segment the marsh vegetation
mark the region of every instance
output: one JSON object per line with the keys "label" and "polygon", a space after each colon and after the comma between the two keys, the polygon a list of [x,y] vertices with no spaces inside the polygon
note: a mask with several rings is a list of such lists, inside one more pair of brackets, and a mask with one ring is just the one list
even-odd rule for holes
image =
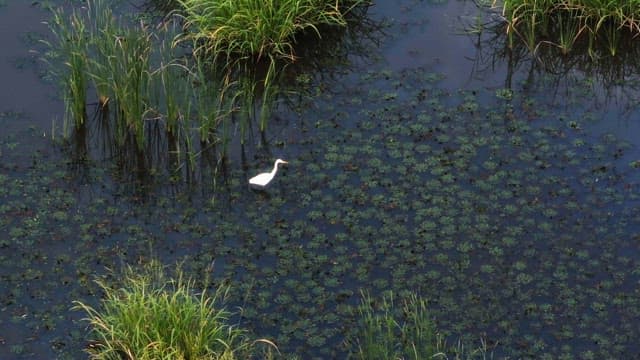
{"label": "marsh vegetation", "polygon": [[[85,312],[90,332],[89,339],[91,345],[86,348],[92,359],[176,359],[247,359],[258,352],[258,343],[274,346],[272,350],[277,350],[272,343],[264,339],[250,340],[245,330],[228,323],[232,314],[223,307],[227,290],[224,285],[220,285],[209,295],[205,279],[204,289],[196,293],[195,280],[186,277],[178,266],[174,275],[169,275],[164,267],[154,259],[146,265],[134,268],[128,266],[115,277],[115,283],[110,285],[106,279],[95,280],[104,295],[98,308],[94,308],[80,301],[75,302],[74,310],[80,310]],[[263,354],[270,353],[271,348]]]}
{"label": "marsh vegetation", "polygon": [[323,32],[349,26],[348,19],[356,14],[363,15],[369,3],[362,0],[340,2],[294,1],[285,2],[239,1],[182,1],[168,5],[177,7],[172,12],[154,23],[148,19],[133,21],[114,14],[108,0],[91,0],[81,8],[70,10],[70,17],[61,9],[54,9],[50,27],[54,38],[49,44],[47,59],[63,90],[66,107],[63,128],[64,138],[70,138],[71,130],[83,133],[87,120],[87,103],[97,103],[95,114],[91,119],[95,126],[105,128],[103,143],[115,144],[110,152],[137,159],[136,169],[143,170],[152,167],[150,150],[166,143],[166,151],[178,155],[177,169],[187,162],[192,169],[195,165],[194,158],[203,151],[214,149],[216,158],[225,159],[230,141],[244,143],[247,133],[255,128],[264,133],[271,112],[280,97],[282,86],[280,80],[288,65],[296,61],[297,38],[320,42]]}
{"label": "marsh vegetation", "polygon": [[514,46],[514,41],[523,41],[530,51],[534,52],[541,47],[552,47],[558,50],[561,55],[566,55],[578,48],[582,48],[593,58],[615,56],[627,46],[623,43],[640,35],[640,3],[634,1],[565,0],[507,0],[495,3],[500,5],[507,23],[506,30],[510,46]]}

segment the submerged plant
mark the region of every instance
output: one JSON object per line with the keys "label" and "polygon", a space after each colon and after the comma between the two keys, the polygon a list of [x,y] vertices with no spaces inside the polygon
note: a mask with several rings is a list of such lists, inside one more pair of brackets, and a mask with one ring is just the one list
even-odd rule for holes
{"label": "submerged plant", "polygon": [[[230,313],[221,306],[229,288],[222,286],[217,288],[213,294],[209,294],[206,289],[196,294],[195,281],[186,278],[178,268],[176,278],[168,278],[163,267],[157,262],[153,261],[141,270],[128,267],[124,270],[122,284],[118,286],[109,285],[103,280],[95,280],[104,293],[100,308],[94,308],[81,301],[76,301],[73,309],[85,311],[91,330],[92,346],[87,349],[93,359],[120,359],[124,356],[131,359],[243,359],[250,355],[255,342],[249,341],[245,331],[229,324]],[[266,340],[260,341],[272,344]]]}

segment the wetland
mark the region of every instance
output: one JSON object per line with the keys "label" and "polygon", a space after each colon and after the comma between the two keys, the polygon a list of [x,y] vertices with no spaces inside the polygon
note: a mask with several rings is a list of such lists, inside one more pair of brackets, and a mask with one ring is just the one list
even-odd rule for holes
{"label": "wetland", "polygon": [[[94,279],[116,282],[117,269],[159,261],[168,267],[176,264],[200,286],[227,286],[231,322],[277,345],[282,358],[324,359],[345,358],[349,351],[345,340],[360,323],[356,312],[363,291],[378,299],[390,292],[407,299],[417,293],[425,302],[436,329],[451,344],[461,341],[471,348],[486,346],[494,359],[568,359],[633,358],[640,354],[640,279],[639,134],[637,41],[623,42],[616,56],[563,55],[540,48],[533,55],[526,42],[509,47],[500,11],[468,0],[375,2],[366,11],[367,26],[341,38],[324,59],[317,48],[304,53],[312,60],[292,69],[292,88],[277,97],[264,132],[258,114],[254,123],[229,122],[223,162],[218,148],[199,143],[188,155],[173,157],[165,138],[149,143],[144,168],[127,160],[138,152],[111,144],[97,122],[88,121],[82,138],[62,136],[66,105],[43,57],[47,48],[40,40],[50,40],[48,2],[0,1],[0,36],[4,48],[0,61],[0,225],[0,359],[86,358],[88,326],[83,312],[72,308],[75,300],[97,308],[104,293]],[[248,189],[248,179],[270,167],[277,157],[288,161],[266,192]],[[147,6],[123,3],[133,14],[148,11]],[[101,105],[97,96],[86,104],[89,116]],[[73,0],[65,8],[81,6]]]}

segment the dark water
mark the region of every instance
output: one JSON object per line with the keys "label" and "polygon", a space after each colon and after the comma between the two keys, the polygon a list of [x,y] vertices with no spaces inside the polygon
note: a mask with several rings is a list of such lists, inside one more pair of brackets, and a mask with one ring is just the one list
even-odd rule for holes
{"label": "dark water", "polygon": [[[3,83],[0,94],[4,111],[12,111],[20,113],[26,118],[32,119],[26,122],[32,126],[37,126],[50,130],[51,122],[45,118],[61,118],[61,103],[53,98],[54,93],[53,88],[43,84],[38,69],[44,66],[38,59],[38,54],[30,51],[41,47],[37,43],[47,31],[47,26],[43,23],[47,18],[47,14],[26,1],[10,1],[0,8],[0,31],[3,41],[3,50],[0,55]],[[26,124],[6,121],[2,130],[18,130],[26,128]]]}
{"label": "dark water", "polygon": [[[438,326],[452,343],[461,338],[473,345],[483,338],[494,347],[497,358],[634,358],[638,357],[640,258],[637,169],[631,163],[640,159],[636,139],[637,123],[631,88],[632,73],[611,89],[596,75],[573,70],[561,78],[544,73],[532,59],[512,60],[502,55],[504,47],[489,25],[482,35],[468,34],[471,24],[491,22],[470,2],[449,1],[440,5],[419,1],[382,2],[369,10],[372,19],[391,23],[378,37],[379,45],[366,44],[369,56],[353,56],[348,70],[315,77],[316,95],[296,112],[282,105],[270,125],[268,153],[257,136],[246,147],[259,158],[244,172],[236,154],[232,154],[226,181],[210,181],[191,187],[157,184],[141,191],[125,181],[108,159],[81,164],[72,161],[68,150],[51,144],[52,121],[62,119],[62,106],[33,51],[43,49],[34,39],[45,36],[47,13],[36,4],[10,0],[0,10],[1,61],[0,124],[0,358],[83,358],[86,330],[82,312],[70,311],[74,299],[97,305],[100,295],[92,281],[94,276],[121,265],[143,263],[156,256],[168,265],[183,259],[192,276],[200,276],[215,262],[214,276],[233,285],[231,308],[244,308],[237,320],[260,337],[273,339],[284,353],[296,353],[305,358],[343,358],[341,342],[346,331],[358,324],[351,312],[362,288],[377,294],[388,289],[403,294],[414,290],[429,300]],[[247,177],[270,166],[271,156],[289,159],[270,192],[258,195],[245,188]]]}

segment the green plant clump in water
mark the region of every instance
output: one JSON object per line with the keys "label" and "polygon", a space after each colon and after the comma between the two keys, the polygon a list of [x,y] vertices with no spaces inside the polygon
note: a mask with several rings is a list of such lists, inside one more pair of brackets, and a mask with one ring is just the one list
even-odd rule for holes
{"label": "green plant clump in water", "polygon": [[322,1],[312,0],[180,0],[186,14],[187,27],[193,32],[188,36],[203,44],[202,50],[218,55],[246,57],[257,56],[258,58],[265,56],[275,59],[295,59],[294,48],[294,35],[302,31],[311,29],[320,36],[319,26],[325,25],[336,26],[346,26],[345,15],[355,7],[369,2],[365,0],[352,0],[342,1],[326,0]]}
{"label": "green plant clump in water", "polygon": [[[306,31],[315,32],[321,39],[321,26],[345,27],[347,23],[346,17],[352,9],[369,4],[369,0],[348,0],[344,1],[322,0],[187,0],[179,0],[185,14],[187,32],[182,41],[188,40],[193,41],[195,53],[214,58],[214,63],[224,69],[230,78],[235,78],[240,74],[241,90],[247,103],[253,103],[257,82],[254,77],[260,79],[262,91],[262,107],[260,115],[260,130],[264,132],[277,89],[275,82],[284,67],[295,60],[295,36]],[[262,60],[266,61],[266,71],[264,75],[256,76],[258,65]]]}
{"label": "green plant clump in water", "polygon": [[374,301],[368,293],[363,292],[361,302],[357,309],[360,326],[355,336],[348,339],[347,343],[350,348],[350,357],[362,360],[429,359],[465,359],[488,358],[486,344],[479,348],[469,350],[460,343],[448,350],[443,336],[438,332],[434,322],[431,318],[426,300],[412,293],[402,303],[401,309],[396,306],[394,292],[389,292],[383,295],[381,303],[376,307]]}
{"label": "green plant clump in water", "polygon": [[404,319],[398,322],[393,293],[384,295],[378,311],[375,310],[373,301],[368,294],[363,293],[362,301],[357,310],[362,323],[362,328],[355,342],[355,357],[362,360],[373,359],[427,359],[444,354],[440,351],[441,343],[433,322],[429,317],[426,301],[419,299],[416,295],[410,297],[403,305]]}
{"label": "green plant clump in water", "polygon": [[148,137],[150,126],[163,123],[173,154],[181,151],[178,144],[185,144],[185,153],[194,152],[192,134],[201,134],[200,142],[215,146],[222,143],[221,155],[225,155],[235,113],[241,113],[241,143],[250,126],[256,103],[260,105],[260,131],[266,130],[267,121],[280,92],[277,81],[286,65],[294,60],[295,35],[308,31],[320,35],[322,26],[346,27],[348,14],[356,7],[369,4],[367,0],[331,1],[232,1],[180,0],[185,18],[169,17],[158,28],[142,22],[136,25],[116,17],[108,0],[92,0],[81,10],[74,10],[68,20],[62,9],[53,10],[54,18],[49,27],[55,36],[50,46],[49,62],[61,68],[57,74],[64,88],[67,108],[64,125],[66,137],[73,121],[77,131],[85,121],[88,83],[92,81],[100,106],[99,111],[103,120],[114,122],[113,131],[106,132],[109,142],[114,142],[120,149],[135,140],[139,162],[143,162],[142,150],[153,145],[154,140]]}
{"label": "green plant clump in water", "polygon": [[517,35],[525,42],[532,52],[542,43],[550,44],[559,48],[564,55],[571,50],[577,41],[583,40],[588,42],[589,53],[593,53],[595,47],[600,45],[606,48],[611,56],[615,56],[621,39],[625,31],[628,35],[637,36],[640,32],[640,0],[618,1],[590,0],[505,0],[502,5],[504,18],[508,21],[507,32],[511,46],[513,46],[513,36]]}
{"label": "green plant clump in water", "polygon": [[[225,118],[231,116],[233,96],[226,103],[223,95],[232,88],[209,69],[213,68],[210,60],[204,61],[185,56],[185,52],[172,41],[178,31],[178,23],[170,20],[155,29],[146,23],[132,24],[116,18],[108,1],[91,0],[83,10],[74,10],[70,17],[61,9],[54,9],[50,27],[55,36],[49,47],[47,58],[63,87],[67,109],[64,124],[64,136],[68,136],[73,123],[77,131],[86,119],[87,90],[91,81],[98,99],[100,113],[107,122],[113,119],[114,127],[107,140],[123,147],[133,138],[138,150],[144,150],[155,141],[148,136],[149,123],[163,123],[171,144],[192,144],[191,129],[200,127],[203,142],[216,142],[224,136],[217,133],[219,125]],[[206,101],[207,107],[191,107],[193,99],[199,103]],[[172,145],[174,152],[178,152],[177,145]],[[193,148],[189,145],[185,151],[190,152]]]}
{"label": "green plant clump in water", "polygon": [[49,24],[54,37],[54,42],[49,44],[50,50],[48,54],[50,59],[64,64],[67,71],[58,71],[57,75],[63,86],[65,93],[66,114],[65,119],[65,136],[72,120],[77,128],[86,120],[86,97],[89,81],[93,82],[103,110],[106,110],[106,104],[112,100],[116,103],[115,117],[118,124],[119,142],[130,133],[134,135],[138,146],[142,147],[144,140],[144,123],[147,118],[147,114],[152,105],[149,99],[149,92],[152,85],[151,67],[152,35],[145,25],[135,26],[126,26],[116,22],[108,5],[101,0],[89,1],[85,10],[74,10],[69,18],[61,9],[53,9],[53,21]]}
{"label": "green plant clump in water", "polygon": [[87,40],[85,35],[86,25],[83,16],[74,10],[69,17],[60,10],[54,10],[52,19],[49,25],[55,40],[55,45],[48,43],[49,47],[58,49],[47,53],[47,62],[58,61],[65,65],[53,73],[63,89],[63,98],[65,106],[65,124],[74,123],[76,127],[82,126],[87,118],[86,109],[86,99],[88,80],[87,72],[88,58],[86,54]]}
{"label": "green plant clump in water", "polygon": [[[228,324],[230,313],[216,306],[226,297],[228,288],[218,287],[212,296],[205,290],[195,296],[194,280],[184,278],[182,272],[178,270],[176,279],[166,277],[164,269],[158,262],[152,262],[137,273],[132,267],[125,268],[123,282],[120,288],[110,286],[102,280],[95,281],[106,294],[98,310],[77,300],[74,309],[83,310],[87,313],[94,345],[87,350],[94,359],[140,359],[242,359],[249,358],[255,343],[248,340],[245,331]],[[260,342],[270,343],[266,339]]]}
{"label": "green plant clump in water", "polygon": [[[109,50],[102,55],[108,64],[112,91],[115,95],[119,112],[118,120],[122,122],[118,128],[133,132],[135,136],[137,145],[141,147],[144,142],[144,124],[150,103],[148,94],[151,83],[150,62],[152,43],[150,34],[143,26],[137,27],[121,27],[118,33],[108,34],[104,39],[104,43],[111,45]],[[123,133],[117,138],[122,139],[127,135]]]}

